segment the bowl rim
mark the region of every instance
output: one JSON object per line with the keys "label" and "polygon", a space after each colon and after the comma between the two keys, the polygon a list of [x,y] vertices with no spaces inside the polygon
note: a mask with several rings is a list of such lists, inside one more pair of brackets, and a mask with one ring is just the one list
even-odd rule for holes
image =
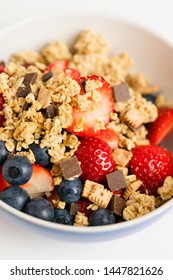
{"label": "bowl rim", "polygon": [[[32,224],[38,225],[47,228],[61,231],[62,232],[72,233],[87,234],[101,233],[112,232],[118,232],[123,230],[127,230],[133,227],[150,221],[159,215],[165,212],[173,206],[173,198],[164,204],[151,212],[142,216],[129,221],[109,225],[101,226],[95,226],[83,227],[71,226],[60,224],[39,219],[35,217],[29,215],[10,206],[4,202],[0,200],[0,208],[17,217]],[[115,16],[106,12],[101,12],[91,11],[83,11],[82,17],[86,16],[90,18],[94,16],[97,20],[97,17],[104,19],[112,20],[126,25],[130,25],[134,29],[141,31],[157,40],[171,48],[173,51],[173,45],[168,41],[162,37],[155,33],[151,31],[147,28],[130,20],[126,20],[126,19]],[[0,29],[0,36],[15,29],[19,27],[23,24],[28,24],[32,21],[35,21],[49,17],[56,16],[60,16],[60,17],[64,16],[61,9],[58,10],[60,11],[39,14],[25,18],[10,24]],[[75,13],[71,14],[70,11],[64,11],[66,16],[75,17]]]}

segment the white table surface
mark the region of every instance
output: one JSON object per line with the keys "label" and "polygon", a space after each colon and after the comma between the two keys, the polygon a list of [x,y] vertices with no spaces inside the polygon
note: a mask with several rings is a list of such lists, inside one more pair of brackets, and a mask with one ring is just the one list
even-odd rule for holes
{"label": "white table surface", "polygon": [[[138,232],[120,239],[108,240],[100,242],[80,242],[60,237],[58,234],[48,232],[30,225],[27,225],[10,216],[0,209],[0,259],[24,259],[58,259],[62,260],[69,259],[142,259],[173,259],[173,208],[155,223]],[[171,0],[129,0],[86,0],[31,0],[27,1],[21,0],[0,0],[0,28],[7,26],[9,24],[33,15],[49,12],[55,12],[60,7],[72,12],[80,9],[95,10],[101,12],[105,11],[118,17],[130,20],[139,24],[153,31],[173,44],[173,21]]]}

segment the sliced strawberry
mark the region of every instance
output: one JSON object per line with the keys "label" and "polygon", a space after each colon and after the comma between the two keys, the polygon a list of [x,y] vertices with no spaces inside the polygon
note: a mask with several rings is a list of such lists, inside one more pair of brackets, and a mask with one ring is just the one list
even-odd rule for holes
{"label": "sliced strawberry", "polygon": [[0,65],[0,74],[4,72],[4,67]]}
{"label": "sliced strawberry", "polygon": [[0,192],[4,189],[10,185],[9,183],[5,181],[2,175],[2,168],[0,168]]}
{"label": "sliced strawberry", "polygon": [[[102,86],[96,90],[100,93],[101,99],[99,102],[92,103],[87,110],[82,111],[82,110],[76,107],[73,107],[72,118],[73,116],[73,122],[71,126],[67,128],[68,131],[75,134],[79,136],[85,137],[92,136],[95,134],[95,127],[98,121],[102,123],[102,125],[107,126],[109,122],[110,118],[110,113],[114,111],[114,102],[112,93],[112,89],[110,85],[107,81],[104,80],[104,78],[96,76],[87,76],[89,77],[84,77],[80,79],[81,84],[85,83],[88,80],[97,80],[101,82],[102,82]],[[82,131],[76,131],[75,127],[80,120],[83,120],[83,124]],[[83,94],[83,89],[81,85],[81,94]]]}
{"label": "sliced strawberry", "polygon": [[68,67],[64,70],[65,76],[67,76],[75,80],[79,80],[80,78],[80,73],[74,69],[69,67]]}
{"label": "sliced strawberry", "polygon": [[149,124],[148,127],[148,139],[149,139],[151,144],[153,145],[157,145],[172,131],[173,127],[173,109],[165,108],[161,108],[159,109],[158,110],[158,117],[154,122]]}
{"label": "sliced strawberry", "polygon": [[45,168],[36,164],[33,164],[33,169],[31,179],[25,184],[21,186],[23,188],[32,196],[37,194],[40,193],[52,191],[54,189],[53,180],[53,179],[49,171]]}
{"label": "sliced strawberry", "polygon": [[55,68],[63,70],[67,69],[69,63],[68,60],[64,60],[62,61],[56,61],[50,64],[46,67],[45,71],[51,71]]}
{"label": "sliced strawberry", "polygon": [[108,143],[108,145],[112,148],[110,149],[115,150],[117,148],[118,144],[118,137],[116,133],[113,129],[109,128],[104,129],[106,130],[100,130],[94,135],[93,136],[102,140]]}

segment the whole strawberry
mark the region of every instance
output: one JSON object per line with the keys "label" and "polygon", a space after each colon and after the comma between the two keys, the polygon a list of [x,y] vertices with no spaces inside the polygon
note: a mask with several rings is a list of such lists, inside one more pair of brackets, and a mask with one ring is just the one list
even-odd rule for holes
{"label": "whole strawberry", "polygon": [[162,185],[164,181],[167,176],[173,176],[173,158],[170,152],[161,147],[157,146],[147,145],[149,146],[138,146],[133,149],[132,150],[133,155],[131,160],[130,163],[130,167],[131,173],[136,175],[139,180],[143,181],[142,189],[146,190],[149,194],[153,195],[157,195],[157,191],[158,187],[162,186]]}
{"label": "whole strawberry", "polygon": [[111,155],[112,151],[109,145],[105,142],[100,139],[94,138],[86,138],[81,140],[81,144],[79,145],[78,149],[75,154],[81,163],[82,172],[81,177],[84,180],[88,180],[86,179],[96,182],[100,182],[104,180],[107,174],[113,171],[115,166],[115,163]]}

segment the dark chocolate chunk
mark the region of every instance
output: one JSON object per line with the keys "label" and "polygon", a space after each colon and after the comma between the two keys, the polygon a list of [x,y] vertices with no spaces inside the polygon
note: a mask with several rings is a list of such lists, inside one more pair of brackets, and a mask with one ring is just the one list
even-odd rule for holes
{"label": "dark chocolate chunk", "polygon": [[17,90],[17,97],[26,97],[30,92],[30,88],[28,87],[19,87]]}
{"label": "dark chocolate chunk", "polygon": [[86,92],[85,88],[86,82],[87,81],[83,81],[81,84],[83,89],[84,89],[84,92]]}
{"label": "dark chocolate chunk", "polygon": [[79,177],[81,175],[82,171],[80,165],[76,156],[73,156],[73,157],[66,159],[60,162],[59,164],[64,178],[68,180],[69,179],[75,177]]}
{"label": "dark chocolate chunk", "polygon": [[113,196],[111,200],[111,211],[115,213],[117,216],[121,216],[123,215],[123,211],[126,206],[126,200],[118,196],[114,195]]}
{"label": "dark chocolate chunk", "polygon": [[28,110],[28,108],[32,105],[27,102],[25,102],[22,108],[23,111]]}
{"label": "dark chocolate chunk", "polygon": [[42,81],[45,82],[49,80],[52,76],[53,75],[51,71],[48,72],[42,75]]}
{"label": "dark chocolate chunk", "polygon": [[38,75],[38,73],[34,72],[32,73],[27,73],[24,78],[24,81],[23,82],[26,87],[29,87],[30,85],[35,83]]}
{"label": "dark chocolate chunk", "polygon": [[70,212],[69,210],[70,215],[74,215],[72,216],[76,215],[79,210],[79,205],[76,203],[71,203],[70,206]]}
{"label": "dark chocolate chunk", "polygon": [[52,104],[53,105],[50,105],[46,108],[42,110],[43,115],[47,118],[49,118],[53,119],[57,114],[57,110],[56,106]]}
{"label": "dark chocolate chunk", "polygon": [[118,85],[117,85],[113,87],[113,91],[115,100],[117,102],[123,102],[127,101],[130,97],[129,88],[127,83],[123,83]]}
{"label": "dark chocolate chunk", "polygon": [[118,171],[113,172],[106,175],[108,186],[109,187],[111,191],[119,190],[124,188],[127,187],[127,183],[124,175],[122,170],[118,170]]}

